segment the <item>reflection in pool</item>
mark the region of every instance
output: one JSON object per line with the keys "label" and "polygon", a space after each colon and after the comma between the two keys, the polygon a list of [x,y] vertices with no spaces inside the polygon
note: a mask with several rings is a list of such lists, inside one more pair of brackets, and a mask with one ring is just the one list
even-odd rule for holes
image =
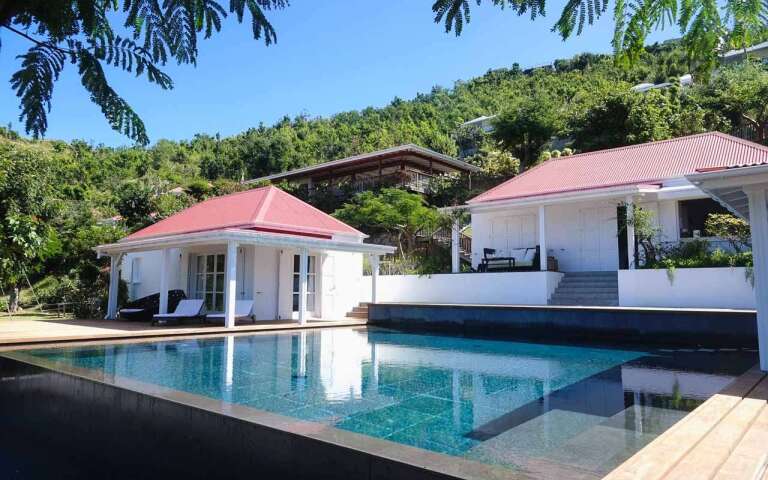
{"label": "reflection in pool", "polygon": [[33,355],[66,364],[185,391],[417,447],[546,476],[577,469],[586,477],[598,477],[611,470],[755,363],[756,355],[752,352],[618,348],[527,343],[370,329],[327,329],[297,332],[31,351]]}

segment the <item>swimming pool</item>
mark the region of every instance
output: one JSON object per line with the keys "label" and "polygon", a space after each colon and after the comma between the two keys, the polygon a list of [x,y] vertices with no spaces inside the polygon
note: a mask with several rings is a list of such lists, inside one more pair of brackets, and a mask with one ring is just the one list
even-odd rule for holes
{"label": "swimming pool", "polygon": [[733,350],[617,348],[530,343],[404,332],[372,328],[346,328],[125,344],[34,350],[25,353],[53,365],[86,368],[104,378],[126,378],[329,426],[419,448],[524,472],[533,476],[551,477],[555,471],[580,471],[586,478],[604,475],[757,362],[755,352]]}

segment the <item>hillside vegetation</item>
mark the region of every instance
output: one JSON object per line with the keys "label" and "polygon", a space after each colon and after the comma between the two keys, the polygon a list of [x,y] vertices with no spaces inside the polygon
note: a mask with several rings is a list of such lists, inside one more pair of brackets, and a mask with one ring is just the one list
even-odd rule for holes
{"label": "hillside vegetation", "polygon": [[[516,66],[492,71],[472,80],[456,82],[451,88],[437,87],[410,100],[395,99],[387,106],[340,113],[327,118],[286,117],[271,126],[261,125],[231,137],[203,134],[182,142],[160,140],[150,147],[105,147],[78,141],[29,141],[7,128],[0,130],[0,297],[13,287],[52,274],[61,280],[49,283],[40,298],[86,301],[105,292],[104,265],[92,252],[92,246],[113,240],[209,196],[239,190],[241,180],[411,142],[454,156],[462,150],[476,152],[466,159],[483,167],[487,174],[479,189],[500,181],[537,162],[561,153],[557,148],[584,151],[677,136],[712,129],[730,132],[745,125],[753,127],[758,139],[764,141],[768,99],[768,74],[764,67],[748,65],[722,71],[711,82],[686,89],[677,87],[640,94],[629,91],[631,86],[643,82],[677,81],[689,71],[682,52],[673,43],[648,48],[637,65],[628,69],[616,67],[611,56],[586,54],[554,62],[551,67],[525,71]],[[473,193],[450,178],[437,181],[427,200],[436,205],[460,202]],[[461,123],[482,115],[497,115],[495,136],[458,128]],[[331,213],[341,205],[331,203],[318,205]],[[366,230],[365,219],[359,219],[361,229]]]}

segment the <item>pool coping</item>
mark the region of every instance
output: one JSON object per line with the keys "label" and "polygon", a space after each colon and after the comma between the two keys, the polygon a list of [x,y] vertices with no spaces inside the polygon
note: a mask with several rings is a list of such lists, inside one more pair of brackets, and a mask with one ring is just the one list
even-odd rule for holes
{"label": "pool coping", "polygon": [[[0,351],[26,345],[41,346],[45,344],[62,344],[86,341],[108,342],[126,339],[148,339],[170,337],[203,336],[211,335],[216,336],[245,333],[250,334],[266,332],[319,329],[341,327],[363,327],[367,325],[367,320],[327,320],[311,322],[304,325],[296,323],[256,323],[248,325],[238,325],[234,328],[215,326],[189,327],[150,327],[146,330],[128,330],[124,332],[112,331],[105,333],[85,333],[79,334],[32,337],[0,338]],[[105,323],[104,327],[109,328],[109,320],[103,320]]]}
{"label": "pool coping", "polygon": [[[106,375],[95,370],[65,365],[30,355],[22,350],[0,352],[0,357],[92,382],[157,398],[165,401],[231,418],[235,420],[254,424],[261,427],[307,438],[349,450],[418,469],[430,474],[437,474],[447,478],[467,480],[532,480],[528,474],[507,468],[431,451],[339,429],[329,425],[303,420],[250,407],[119,376]],[[131,343],[140,343],[147,340],[132,339]],[[74,346],[71,342],[61,346]],[[250,336],[254,333],[239,332]],[[86,342],[92,344],[105,342]],[[49,347],[56,348],[56,344]]]}

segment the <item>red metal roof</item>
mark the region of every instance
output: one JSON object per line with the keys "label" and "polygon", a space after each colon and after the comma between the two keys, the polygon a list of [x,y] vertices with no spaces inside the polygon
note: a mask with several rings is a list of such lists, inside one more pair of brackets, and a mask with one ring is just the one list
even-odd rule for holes
{"label": "red metal roof", "polygon": [[201,202],[128,236],[125,240],[135,240],[176,235],[180,234],[227,229],[244,229],[281,234],[305,236],[320,238],[330,238],[334,234],[364,235],[357,230],[274,186],[268,186],[214,198]]}
{"label": "red metal roof", "polygon": [[549,160],[469,200],[470,204],[532,197],[560,193],[583,191],[603,188],[646,184],[679,177],[706,169],[751,165],[768,162],[768,148],[761,145],[718,132],[711,132],[673,139],[561,157]]}

